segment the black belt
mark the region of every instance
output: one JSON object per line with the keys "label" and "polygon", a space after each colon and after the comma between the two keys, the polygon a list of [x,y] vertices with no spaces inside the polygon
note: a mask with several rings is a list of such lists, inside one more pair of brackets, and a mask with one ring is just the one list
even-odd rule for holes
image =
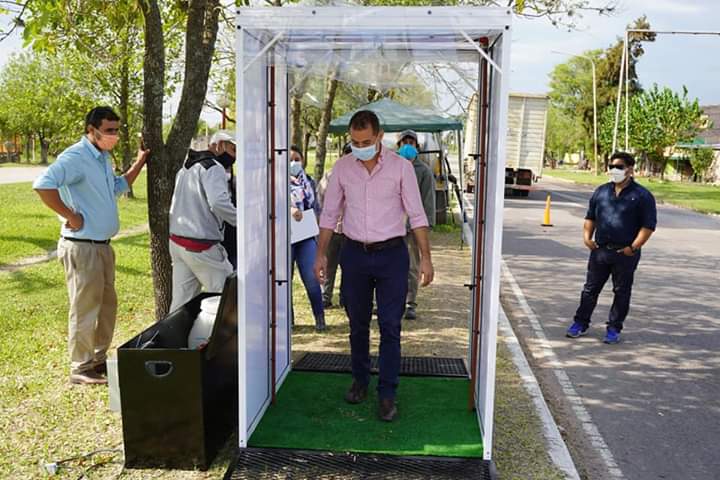
{"label": "black belt", "polygon": [[63,239],[74,242],[88,243],[97,244],[106,244],[104,245],[110,244],[111,240],[110,239],[104,240],[100,240],[84,239],[69,237],[62,237]]}
{"label": "black belt", "polygon": [[626,248],[629,245],[625,245],[610,243],[606,243],[608,244],[598,245],[602,248],[604,248],[610,250],[615,250],[615,251]]}
{"label": "black belt", "polygon": [[357,247],[362,249],[367,252],[378,251],[398,246],[402,244],[404,245],[404,237],[397,237],[389,239],[384,241],[371,243],[365,243],[354,240],[346,236],[346,241]]}

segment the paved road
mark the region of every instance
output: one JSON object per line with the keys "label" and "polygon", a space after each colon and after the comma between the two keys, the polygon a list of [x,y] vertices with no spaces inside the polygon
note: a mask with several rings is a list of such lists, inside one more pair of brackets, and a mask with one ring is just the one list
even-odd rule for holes
{"label": "paved road", "polygon": [[[529,199],[506,199],[503,253],[505,261],[538,319],[561,366],[566,371],[586,410],[599,430],[624,477],[630,480],[668,479],[713,480],[720,478],[720,293],[720,219],[669,206],[658,206],[658,231],[643,250],[634,286],[631,310],[626,321],[622,344],[607,347],[601,341],[612,295],[610,281],[601,297],[589,335],[577,340],[566,339],[563,334],[575,311],[584,279],[588,253],[582,243],[582,223],[591,188],[545,179],[540,185],[544,190],[531,193]],[[552,228],[540,228],[546,191],[553,193]],[[519,315],[515,321],[517,333],[527,339],[535,334]],[[604,478],[595,473],[591,478]]]}
{"label": "paved road", "polygon": [[45,167],[4,167],[0,169],[0,184],[31,182],[43,171]]}

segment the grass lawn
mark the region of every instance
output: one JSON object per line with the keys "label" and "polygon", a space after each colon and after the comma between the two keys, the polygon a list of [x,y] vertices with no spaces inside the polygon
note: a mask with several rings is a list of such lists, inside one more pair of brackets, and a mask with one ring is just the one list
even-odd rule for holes
{"label": "grass lawn", "polygon": [[[675,182],[639,177],[638,182],[649,189],[658,200],[704,213],[720,214],[720,187],[712,185],[707,185],[684,182]],[[549,177],[555,177],[573,181],[580,184],[597,185],[608,182],[608,177],[604,175],[595,176],[591,172],[575,171],[560,169],[547,169],[542,173]]]}
{"label": "grass lawn", "polygon": [[[0,272],[0,378],[0,426],[4,435],[0,447],[0,479],[47,478],[39,468],[39,463],[62,459],[104,448],[122,448],[121,419],[107,409],[107,387],[70,386],[68,382],[67,335],[67,298],[62,268],[57,260],[12,273]],[[549,480],[562,478],[547,456],[540,423],[507,350],[501,342],[498,349],[494,458],[504,478]],[[139,234],[113,242],[117,257],[118,320],[113,345],[118,346],[154,322],[150,254],[147,234]],[[460,278],[451,277],[458,265],[467,263],[467,248],[460,252],[456,234],[432,232],[432,239],[438,264],[439,279],[435,293],[428,293],[420,301],[433,303],[426,311],[437,310],[437,324],[432,324],[429,318],[408,328],[406,355],[413,355],[413,343],[423,348],[442,343],[445,352],[449,348],[447,333],[458,325],[458,342],[467,342],[466,317],[449,311],[447,295],[460,291],[467,295]],[[121,478],[126,479],[220,479],[231,461],[234,442],[232,438],[208,471],[125,470],[120,476],[121,464],[112,463],[93,469],[88,475],[89,479]],[[296,277],[296,337],[300,348],[306,338],[347,349],[347,321],[339,308],[328,310],[330,328],[327,334],[313,334],[309,307]],[[71,470],[61,469],[57,479],[78,479],[82,472],[80,462],[70,462]],[[122,460],[122,455],[97,455],[83,466],[88,469],[95,462]],[[456,256],[458,264],[449,265],[451,254]],[[434,325],[445,325],[443,331]],[[445,285],[452,283],[453,291]]]}
{"label": "grass lawn", "polygon": [[[330,171],[338,159],[340,158],[333,143],[333,148],[326,152],[325,171],[326,172]],[[316,150],[313,148],[308,151],[306,156],[307,162],[306,170],[310,176],[314,177],[315,166],[316,160]]]}
{"label": "grass lawn", "polygon": [[[55,249],[59,237],[60,225],[57,215],[44,205],[33,190],[32,183],[0,184],[0,205],[2,205],[2,222],[0,222],[0,265],[7,264],[25,257],[43,254]],[[147,223],[147,203],[146,176],[144,171],[134,184],[135,199],[120,198],[118,202],[121,230]]]}

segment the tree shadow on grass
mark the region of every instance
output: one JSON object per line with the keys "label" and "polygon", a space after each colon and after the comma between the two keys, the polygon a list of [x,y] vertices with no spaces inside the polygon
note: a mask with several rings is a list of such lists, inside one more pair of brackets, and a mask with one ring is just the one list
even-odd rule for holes
{"label": "tree shadow on grass", "polygon": [[15,292],[23,294],[28,294],[57,287],[57,283],[49,281],[39,275],[31,273],[29,274],[21,270],[8,273],[0,283],[0,294],[6,297]]}
{"label": "tree shadow on grass", "polygon": [[[0,235],[0,242],[12,242],[23,243],[35,246],[43,251],[42,253],[34,253],[37,254],[48,253],[56,249],[58,239],[54,237],[53,238],[7,235]],[[15,258],[4,262],[0,262],[0,266],[11,264],[20,258]]]}
{"label": "tree shadow on grass", "polygon": [[143,232],[133,235],[129,236],[118,239],[113,241],[113,244],[117,245],[121,245],[131,247],[149,248],[149,242],[147,238],[147,232]]}
{"label": "tree shadow on grass", "polygon": [[139,269],[126,266],[116,262],[115,270],[116,268],[116,273],[120,273],[134,277],[144,277],[149,276],[149,271]]}

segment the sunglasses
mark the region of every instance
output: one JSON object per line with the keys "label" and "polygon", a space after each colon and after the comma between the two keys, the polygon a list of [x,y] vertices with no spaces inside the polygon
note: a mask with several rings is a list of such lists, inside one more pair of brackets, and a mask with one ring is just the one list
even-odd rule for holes
{"label": "sunglasses", "polygon": [[615,169],[622,170],[626,169],[626,166],[623,164],[610,164],[609,167],[609,169]]}

